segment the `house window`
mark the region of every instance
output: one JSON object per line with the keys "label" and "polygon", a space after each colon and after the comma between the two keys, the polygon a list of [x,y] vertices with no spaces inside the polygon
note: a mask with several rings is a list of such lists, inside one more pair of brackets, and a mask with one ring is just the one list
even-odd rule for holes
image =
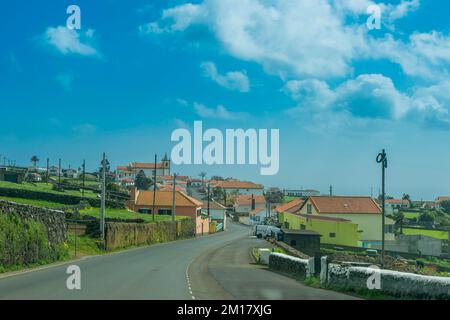
{"label": "house window", "polygon": [[306,230],[306,226],[302,224],[301,223],[300,229],[302,230]]}
{"label": "house window", "polygon": [[336,238],[336,233],[330,233],[329,236],[331,238]]}
{"label": "house window", "polygon": [[159,215],[170,215],[172,214],[172,210],[168,209],[159,209],[158,212]]}
{"label": "house window", "polygon": [[291,240],[290,242],[290,246],[296,246],[297,242],[296,244],[296,240]]}
{"label": "house window", "polygon": [[146,208],[142,208],[138,210],[139,213],[144,214],[150,214],[151,212],[151,210]]}
{"label": "house window", "polygon": [[308,214],[312,214],[312,205],[311,204],[307,204],[307,212]]}

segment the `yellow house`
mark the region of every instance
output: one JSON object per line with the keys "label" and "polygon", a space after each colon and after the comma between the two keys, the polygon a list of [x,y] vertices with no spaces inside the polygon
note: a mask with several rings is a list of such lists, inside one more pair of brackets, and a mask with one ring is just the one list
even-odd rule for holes
{"label": "yellow house", "polygon": [[279,215],[279,220],[284,228],[296,230],[308,230],[318,232],[321,236],[321,243],[355,247],[358,246],[359,236],[358,229],[358,225],[353,223],[349,220],[316,215],[295,214],[287,212],[284,212]]}
{"label": "yellow house", "polygon": [[[304,215],[338,218],[348,220],[357,225],[363,247],[370,247],[380,245],[382,237],[382,213],[380,208],[376,202],[370,197],[357,197],[335,196],[313,196],[308,198],[296,213]],[[385,220],[385,240],[395,240],[394,231],[394,220],[387,218]]]}

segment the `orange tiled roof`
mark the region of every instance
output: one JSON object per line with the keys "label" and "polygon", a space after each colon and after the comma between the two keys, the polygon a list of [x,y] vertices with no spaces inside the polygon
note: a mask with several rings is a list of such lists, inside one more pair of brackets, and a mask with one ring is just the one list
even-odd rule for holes
{"label": "orange tiled roof", "polygon": [[[130,165],[131,168],[134,169],[155,169],[155,163],[139,163],[135,162]],[[164,166],[164,163],[157,163],[156,165],[156,169],[158,169],[169,168]]]}
{"label": "orange tiled roof", "polygon": [[228,180],[230,181],[218,181],[215,183],[215,187],[225,189],[264,189],[264,186],[260,184],[256,184],[252,182],[242,181]]}
{"label": "orange tiled roof", "polygon": [[313,196],[308,198],[314,206],[316,210],[319,214],[323,214],[327,213],[332,214],[381,214],[381,210],[377,203],[370,197],[362,197],[340,196]]}
{"label": "orange tiled roof", "polygon": [[438,197],[436,200],[437,202],[450,201],[450,197]]}
{"label": "orange tiled roof", "polygon": [[[180,191],[176,191],[175,196],[176,206],[202,207],[202,203],[196,199],[191,197]],[[155,202],[156,206],[167,206],[171,208],[173,199],[173,192],[169,191],[156,191]],[[149,206],[153,205],[153,191],[148,191],[138,190],[136,193],[135,204],[141,206]]]}
{"label": "orange tiled roof", "polygon": [[265,209],[262,208],[257,208],[249,212],[250,215],[255,215],[259,213]]}
{"label": "orange tiled roof", "polygon": [[[275,211],[279,213],[286,212],[289,210],[294,209],[299,209],[301,205],[305,202],[303,199],[296,199],[290,202],[279,206],[275,208]],[[299,208],[296,208],[297,207]]]}
{"label": "orange tiled roof", "polygon": [[[226,207],[215,201],[210,201],[210,209],[218,210],[222,210],[226,209]],[[208,205],[207,201],[203,201],[203,209],[207,209]]]}
{"label": "orange tiled roof", "polygon": [[409,203],[409,201],[408,200],[394,199],[390,199],[386,200],[386,203],[391,204],[395,204],[404,205],[404,204],[408,205]]}
{"label": "orange tiled roof", "polygon": [[[240,195],[236,198],[235,202],[239,205],[251,205],[252,203],[252,195]],[[262,195],[254,195],[255,203],[258,204],[265,203],[266,201],[264,196]]]}

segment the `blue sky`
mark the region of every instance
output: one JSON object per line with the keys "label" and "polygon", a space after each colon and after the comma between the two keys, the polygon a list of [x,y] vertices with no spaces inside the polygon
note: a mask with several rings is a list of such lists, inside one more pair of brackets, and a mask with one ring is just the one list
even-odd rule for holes
{"label": "blue sky", "polygon": [[[259,176],[259,167],[225,166],[206,167],[188,166],[176,168],[180,173],[196,175],[200,171],[262,182],[268,186],[316,188],[325,193],[332,183],[337,194],[369,195],[372,187],[375,195],[379,188],[378,168],[374,158],[383,147],[389,154],[388,193],[397,196],[407,192],[417,199],[432,199],[437,196],[450,194],[450,150],[447,146],[450,136],[450,26],[448,22],[449,3],[436,0],[412,0],[376,2],[366,0],[306,1],[253,0],[145,1],[20,1],[2,4],[0,16],[0,109],[2,113],[0,131],[0,153],[25,165],[33,155],[77,166],[85,159],[91,169],[96,168],[102,152],[106,152],[114,165],[137,161],[152,161],[154,154],[171,153],[170,135],[175,128],[192,127],[194,120],[201,120],[206,128],[280,128],[280,170],[277,176]],[[81,31],[66,29],[66,7],[76,3],[81,9]],[[381,30],[368,30],[366,8],[376,3],[381,7]]]}

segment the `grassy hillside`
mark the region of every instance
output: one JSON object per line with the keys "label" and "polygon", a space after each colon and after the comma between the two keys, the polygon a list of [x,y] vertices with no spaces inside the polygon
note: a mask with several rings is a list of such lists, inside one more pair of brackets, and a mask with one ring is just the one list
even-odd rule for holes
{"label": "grassy hillside", "polygon": [[[0,181],[0,188],[9,188],[13,189],[26,190],[42,192],[50,193],[55,194],[59,194],[77,196],[82,197],[82,192],[77,190],[66,190],[62,192],[58,191],[52,189],[53,185],[50,183],[31,183],[25,182],[21,184],[18,184],[4,181]],[[98,198],[97,194],[91,191],[84,191],[84,197],[91,198]]]}

